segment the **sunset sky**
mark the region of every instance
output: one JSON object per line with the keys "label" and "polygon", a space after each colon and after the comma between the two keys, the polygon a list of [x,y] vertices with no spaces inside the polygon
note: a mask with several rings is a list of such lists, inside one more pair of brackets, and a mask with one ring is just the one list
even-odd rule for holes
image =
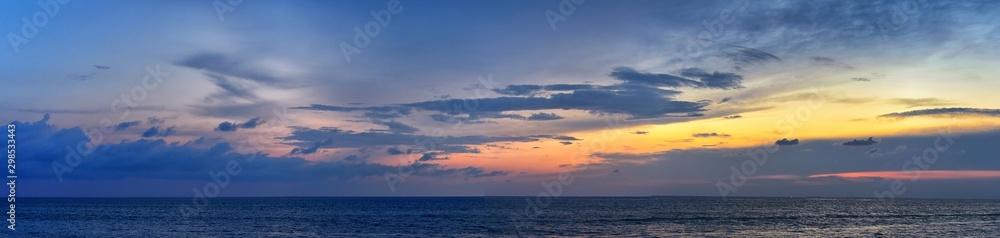
{"label": "sunset sky", "polygon": [[42,6],[33,1],[4,2],[0,8],[0,29],[9,32],[0,53],[0,120],[16,125],[22,196],[190,196],[233,163],[240,167],[219,196],[479,196],[536,195],[561,176],[573,179],[561,185],[561,195],[821,196],[875,197],[889,190],[896,197],[1000,198],[1000,67],[1000,4],[992,1],[595,1],[244,1],[236,5],[224,1],[75,1]]}

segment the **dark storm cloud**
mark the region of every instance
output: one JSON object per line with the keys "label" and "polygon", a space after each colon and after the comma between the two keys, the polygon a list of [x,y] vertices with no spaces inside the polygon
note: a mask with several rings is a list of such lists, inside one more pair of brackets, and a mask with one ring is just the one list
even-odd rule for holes
{"label": "dark storm cloud", "polygon": [[614,78],[629,83],[637,83],[644,84],[656,87],[669,87],[676,88],[685,87],[700,88],[723,89],[737,89],[742,88],[742,84],[743,77],[737,74],[716,72],[709,73],[702,69],[696,68],[685,68],[680,71],[680,76],[666,74],[642,72],[636,70],[628,67],[618,67],[609,75]]}
{"label": "dark storm cloud", "polygon": [[[97,145],[84,162],[73,168],[71,173],[60,174],[61,178],[73,180],[146,178],[157,179],[203,179],[208,172],[224,168],[234,161],[241,162],[241,179],[258,180],[309,180],[367,178],[381,178],[385,173],[397,171],[398,166],[360,161],[340,162],[311,162],[299,157],[273,157],[263,153],[243,153],[236,151],[235,146],[225,142],[213,143],[203,139],[181,144],[167,142],[161,139],[152,140],[141,139],[136,141]],[[19,143],[25,143],[17,150],[23,157],[18,164],[24,178],[52,179],[56,176],[51,166],[54,161],[62,162],[67,155],[66,147],[76,147],[78,143],[92,141],[80,127],[57,129],[48,123],[48,115],[38,122],[13,122],[19,130]],[[506,175],[508,171],[488,171],[479,167],[450,168],[445,166],[417,161],[406,166],[413,171],[413,176],[442,177],[462,177],[471,178],[501,176]]]}
{"label": "dark storm cloud", "polygon": [[240,128],[249,129],[255,128],[261,125],[266,122],[259,117],[255,117],[257,118],[253,118],[246,122],[240,125],[239,124]]}
{"label": "dark storm cloud", "polygon": [[870,137],[866,140],[860,140],[856,139],[849,141],[841,143],[841,145],[848,146],[867,146],[877,144],[880,142],[875,140],[874,141],[873,137]]}
{"label": "dark storm cloud", "polygon": [[173,126],[160,130],[162,129],[158,126],[153,126],[146,130],[141,136],[145,138],[146,137],[167,137],[175,132],[175,127]]}
{"label": "dark storm cloud", "polygon": [[527,120],[532,121],[540,121],[557,120],[564,119],[564,117],[558,115],[553,113],[534,113],[527,118]]}
{"label": "dark storm cloud", "polygon": [[330,138],[328,139],[323,141],[317,142],[312,146],[307,148],[300,148],[302,147],[295,148],[288,154],[290,155],[303,154],[312,154],[317,152],[320,147],[325,146],[331,145],[333,144],[333,140],[334,139]]}
{"label": "dark storm cloud", "polygon": [[1000,116],[1000,109],[967,108],[936,108],[934,109],[926,109],[886,114],[878,116],[881,118],[894,118],[901,119],[909,117],[930,116],[964,117],[972,117],[976,116],[989,117],[995,117]]}
{"label": "dark storm cloud", "polygon": [[217,131],[232,132],[236,131],[241,128],[246,129],[250,129],[255,128],[261,125],[266,122],[259,117],[257,117],[243,123],[234,122],[230,122],[226,121],[219,124],[215,129]]}
{"label": "dark storm cloud", "polygon": [[784,139],[777,140],[775,143],[775,145],[783,146],[798,145],[799,143],[799,139],[794,139],[790,140],[786,138],[782,138]]}
{"label": "dark storm cloud", "polygon": [[123,122],[116,125],[115,128],[116,131],[122,131],[130,127],[139,125],[142,122],[140,121],[131,121],[127,122]]}
{"label": "dark storm cloud", "polygon": [[235,57],[225,55],[217,53],[201,53],[192,55],[175,63],[177,65],[197,69],[201,69],[213,73],[242,78],[264,83],[275,83],[281,81],[277,78],[270,75],[268,73],[260,72],[258,68],[241,61]]}
{"label": "dark storm cloud", "polygon": [[437,156],[440,154],[432,153],[424,153],[421,157],[416,160],[419,161],[424,161],[443,160],[447,160],[450,158],[446,157],[441,157]]}
{"label": "dark storm cloud", "polygon": [[703,87],[702,83],[697,81],[682,77],[668,74],[664,74],[641,72],[629,67],[619,67],[614,69],[610,76],[614,78],[625,82],[646,84],[656,87],[670,87],[674,88],[687,87]]}
{"label": "dark storm cloud", "polygon": [[488,98],[468,99],[441,98],[437,100],[371,107],[347,107],[316,104],[308,106],[290,108],[295,109],[348,112],[363,111],[367,113],[380,112],[379,118],[392,118],[410,114],[411,109],[442,112],[431,116],[434,121],[453,123],[488,123],[482,118],[499,118],[536,121],[561,119],[563,117],[549,113],[536,113],[529,116],[507,113],[514,111],[561,109],[563,110],[583,110],[597,115],[616,114],[625,114],[634,119],[670,117],[693,117],[702,116],[702,112],[712,101],[689,102],[673,100],[682,91],[662,89],[658,87],[681,87],[723,89],[734,89],[741,88],[742,76],[730,73],[710,72],[696,68],[681,69],[681,74],[692,79],[674,75],[640,72],[628,67],[617,67],[609,76],[621,82],[611,85],[569,84],[535,85],[510,85],[492,91],[509,96]]}
{"label": "dark storm cloud", "polygon": [[680,93],[679,91],[665,90],[642,85],[618,85],[616,86],[608,86],[597,89],[577,90],[567,93],[557,93],[547,97],[506,97],[473,99],[454,99],[430,101],[404,104],[406,106],[425,110],[442,112],[453,115],[460,114],[530,110],[562,109],[567,110],[582,110],[597,114],[625,114],[637,118],[652,118],[700,112],[704,110],[705,104],[685,101],[674,101],[671,97]]}
{"label": "dark storm cloud", "polygon": [[736,89],[743,88],[742,84],[743,77],[732,73],[726,73],[714,72],[710,73],[698,68],[688,68],[681,70],[681,75],[687,77],[695,78],[699,79],[703,86],[700,87],[719,89]]}
{"label": "dark storm cloud", "polygon": [[395,147],[390,147],[386,150],[386,154],[387,153],[391,155],[395,155],[404,154],[405,152]]}

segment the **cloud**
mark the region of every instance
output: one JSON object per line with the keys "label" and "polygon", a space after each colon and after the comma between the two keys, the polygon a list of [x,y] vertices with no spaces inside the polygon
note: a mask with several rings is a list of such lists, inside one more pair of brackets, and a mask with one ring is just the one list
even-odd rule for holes
{"label": "cloud", "polygon": [[69,79],[79,81],[84,81],[92,79],[95,77],[96,77],[96,73],[91,73],[87,74],[75,74],[68,76]]}
{"label": "cloud", "polygon": [[597,114],[626,114],[636,118],[652,118],[670,116],[690,116],[704,110],[705,104],[685,101],[674,101],[671,97],[681,92],[677,91],[664,90],[646,85],[634,85],[625,85],[607,86],[596,89],[578,90],[567,93],[559,93],[546,97],[507,97],[472,99],[454,99],[430,101],[411,103],[402,105],[418,109],[442,112],[451,115],[464,114],[495,113],[511,111],[557,109],[570,110],[582,110]]}
{"label": "cloud", "polygon": [[142,122],[140,121],[130,121],[126,122],[123,122],[116,125],[115,128],[116,131],[122,131],[130,127],[139,125]]}
{"label": "cloud", "polygon": [[790,140],[786,138],[782,138],[784,139],[777,140],[775,143],[775,145],[783,146],[798,145],[799,143],[799,139],[794,139]]}
{"label": "cloud", "polygon": [[871,79],[864,77],[854,77],[856,78],[851,78],[852,80],[862,82],[870,82],[871,80]]}
{"label": "cloud", "polygon": [[395,155],[404,154],[405,152],[395,147],[389,147],[386,151],[387,153],[391,155]]}
{"label": "cloud", "polygon": [[541,138],[546,138],[558,140],[570,141],[574,141],[581,140],[581,139],[570,136],[558,135],[533,135],[530,137]]}
{"label": "cloud", "polygon": [[641,72],[629,67],[618,67],[613,70],[610,76],[616,79],[630,83],[639,83],[649,85],[656,87],[670,87],[674,88],[687,87],[702,87],[703,83],[683,77],[667,74],[661,74]]}
{"label": "cloud", "polygon": [[147,119],[147,123],[149,124],[153,124],[153,125],[157,124],[161,124],[161,123],[165,122],[165,119],[155,117],[155,116],[151,117],[148,117]]}
{"label": "cloud", "polygon": [[223,92],[216,93],[209,96],[210,99],[227,99],[230,97],[234,97],[251,100],[257,99],[257,96],[252,93],[250,87],[246,84],[236,79],[231,79],[224,76],[208,73],[210,74],[206,74],[211,82],[223,90]]}
{"label": "cloud", "polygon": [[866,146],[873,145],[878,143],[880,143],[872,138],[874,137],[870,137],[866,140],[857,140],[857,139],[841,143],[841,145],[848,146]]}
{"label": "cloud", "polygon": [[535,94],[539,92],[544,88],[540,85],[509,85],[504,88],[491,89],[491,91],[501,94],[508,95],[521,96],[525,96]]}
{"label": "cloud", "polygon": [[339,143],[320,146],[324,148],[365,148],[387,146],[419,146],[424,148],[418,148],[425,151],[446,150],[458,150],[471,151],[467,148],[463,149],[454,146],[480,145],[499,142],[531,142],[538,141],[542,138],[554,137],[556,136],[483,136],[479,135],[457,136],[443,136],[439,137],[411,134],[388,133],[365,131],[367,132],[358,132],[336,128],[325,128],[315,129],[296,127],[289,136],[277,137],[286,141],[285,143],[303,146],[309,146],[319,141],[324,141],[330,138]]}
{"label": "cloud", "polygon": [[[85,135],[84,130],[78,127],[58,129],[48,123],[48,115],[38,122],[14,122],[20,133],[18,154],[23,156],[18,165],[28,168],[18,172],[26,178],[52,179],[55,175],[51,165],[55,161],[63,161],[68,155],[66,149],[76,147],[78,143],[92,142],[96,144],[91,154],[70,173],[60,174],[61,178],[73,180],[112,179],[118,180],[134,178],[191,180],[203,178],[209,172],[224,168],[233,161],[241,162],[241,179],[254,180],[312,180],[319,181],[331,178],[346,180],[356,178],[382,179],[384,173],[397,171],[399,166],[359,161],[311,162],[299,157],[274,157],[258,152],[239,152],[228,142],[213,143],[203,139],[183,143],[169,143],[161,139],[152,140],[146,139],[107,144],[103,144]],[[504,176],[510,172],[504,171],[489,171],[480,167],[450,167],[418,161],[404,166],[415,176],[430,177],[457,177],[474,178]]]}
{"label": "cloud", "polygon": [[598,86],[587,84],[554,84],[550,85],[509,85],[503,88],[492,89],[491,91],[501,94],[515,96],[528,96],[538,94],[547,91],[570,91],[596,88]]}
{"label": "cloud", "polygon": [[349,107],[315,104],[308,106],[296,107],[288,108],[291,109],[322,111],[343,112],[354,112],[359,111],[364,112],[363,117],[374,119],[392,119],[401,117],[412,113],[412,109],[410,107],[396,106],[385,106],[363,107]]}
{"label": "cloud", "polygon": [[560,143],[564,145],[572,145],[573,143],[574,142],[566,141],[561,141]]}
{"label": "cloud", "polygon": [[822,178],[835,177],[849,179],[854,179],[875,178],[889,180],[909,180],[913,181],[918,180],[950,180],[973,179],[995,179],[1000,178],[1000,170],[922,170],[918,172],[908,171],[878,171],[852,172],[821,174],[810,175],[809,178]]}
{"label": "cloud", "polygon": [[215,129],[215,131],[232,132],[236,131],[241,128],[246,129],[250,129],[255,128],[261,125],[266,122],[259,117],[255,117],[244,123],[230,122],[226,121],[219,124]]}
{"label": "cloud", "polygon": [[629,133],[639,135],[645,135],[650,133],[647,131],[633,131]]}
{"label": "cloud", "polygon": [[564,119],[564,117],[558,115],[553,113],[547,113],[541,112],[543,113],[535,113],[531,115],[527,118],[527,120],[532,121],[542,121],[557,120]]}
{"label": "cloud", "polygon": [[890,118],[903,119],[909,117],[932,116],[961,117],[974,117],[978,116],[985,117],[995,117],[1000,116],[1000,109],[965,108],[936,108],[934,109],[927,109],[893,113],[877,116],[881,118]]}
{"label": "cloud", "polygon": [[175,126],[172,126],[162,130],[159,126],[153,126],[146,130],[141,136],[145,138],[146,137],[167,137],[175,132]]}
{"label": "cloud", "polygon": [[723,118],[725,119],[738,119],[744,117],[740,115],[730,115],[732,116],[727,116]]}
{"label": "cloud", "polygon": [[238,129],[238,125],[237,123],[233,123],[226,121],[221,123],[220,123],[215,130],[218,131],[230,132],[235,131]]}
{"label": "cloud", "polygon": [[240,60],[238,58],[216,53],[198,53],[190,56],[174,63],[177,65],[197,69],[205,70],[211,73],[219,74],[247,79],[264,83],[275,83],[281,81],[277,78],[267,73],[259,71],[260,67],[256,67]]}
{"label": "cloud", "polygon": [[308,106],[290,108],[295,109],[347,112],[362,111],[379,118],[393,118],[409,114],[412,109],[441,112],[430,116],[433,120],[448,123],[487,123],[483,118],[498,118],[524,120],[555,120],[563,117],[550,113],[536,113],[527,117],[507,112],[560,109],[563,110],[583,110],[597,115],[618,114],[630,115],[632,119],[671,117],[699,117],[711,101],[690,102],[673,100],[681,91],[662,89],[658,87],[692,87],[701,88],[732,89],[741,87],[742,76],[730,73],[708,72],[695,68],[682,69],[681,73],[698,80],[673,75],[639,72],[629,67],[618,67],[609,75],[622,82],[612,85],[568,84],[538,85],[510,85],[493,91],[509,96],[488,98],[466,99],[443,98],[435,100],[374,107],[347,107],[316,104]]}
{"label": "cloud", "polygon": [[771,63],[772,62],[782,62],[781,58],[769,53],[757,49],[740,46],[730,46],[723,52],[723,56],[733,62],[739,67],[743,67],[751,65]]}
{"label": "cloud", "polygon": [[714,132],[710,132],[712,133],[698,133],[692,134],[692,137],[700,138],[717,137],[731,137],[731,135],[727,134],[722,134]]}
{"label": "cloud", "polygon": [[901,105],[907,106],[907,108],[919,107],[930,106],[944,106],[953,105],[953,103],[937,98],[895,98],[890,100],[891,103]]}
{"label": "cloud", "polygon": [[722,104],[730,101],[733,99],[731,97],[727,97],[722,99],[718,102],[718,104]]}
{"label": "cloud", "polygon": [[685,87],[700,88],[723,89],[735,89],[742,88],[741,83],[744,77],[731,73],[724,73],[716,72],[710,73],[698,68],[685,68],[680,71],[681,76],[677,76],[668,74],[662,74],[641,72],[629,67],[619,67],[614,69],[610,76],[616,79],[629,83],[636,83],[649,85],[655,87],[667,87],[678,88]]}
{"label": "cloud", "polygon": [[822,57],[816,56],[818,57],[812,57],[811,59],[815,62],[820,63],[818,64],[823,65],[831,67],[847,69],[854,69],[854,67],[850,65],[840,62],[833,58],[827,57]]}
{"label": "cloud", "polygon": [[743,88],[742,84],[743,77],[739,75],[731,73],[725,73],[715,72],[709,73],[697,68],[688,68],[681,70],[681,75],[687,77],[698,78],[703,85],[700,87],[718,89],[738,89]]}
{"label": "cloud", "polygon": [[404,134],[408,134],[415,133],[419,131],[419,129],[415,127],[399,122],[393,121],[376,121],[375,124],[386,126],[389,129],[381,130],[377,130],[373,129],[372,131],[381,131],[395,133]]}
{"label": "cloud", "polygon": [[312,146],[307,148],[303,148],[299,147],[292,149],[289,155],[304,154],[313,154],[317,152],[319,148],[323,146],[327,146],[333,144],[333,140],[334,139],[330,138],[328,139],[323,141],[317,142]]}
{"label": "cloud", "polygon": [[437,157],[438,154],[434,153],[425,153],[416,161],[424,161],[443,160],[447,160],[450,158],[446,157]]}

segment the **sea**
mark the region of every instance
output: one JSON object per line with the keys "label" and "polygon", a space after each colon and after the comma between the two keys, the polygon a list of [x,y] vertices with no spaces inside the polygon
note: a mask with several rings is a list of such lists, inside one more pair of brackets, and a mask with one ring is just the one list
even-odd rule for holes
{"label": "sea", "polygon": [[191,198],[18,198],[15,229],[0,232],[7,237],[1000,237],[1000,200],[914,199],[887,200],[852,198],[733,198],[699,197],[349,197],[271,197],[267,198],[211,198],[183,213],[181,207],[195,203]]}

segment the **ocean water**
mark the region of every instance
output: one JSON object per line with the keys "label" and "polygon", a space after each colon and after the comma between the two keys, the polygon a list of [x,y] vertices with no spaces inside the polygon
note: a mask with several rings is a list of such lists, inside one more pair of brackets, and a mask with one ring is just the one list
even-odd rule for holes
{"label": "ocean water", "polygon": [[213,198],[196,216],[184,216],[178,208],[183,204],[191,205],[191,198],[26,198],[18,200],[17,231],[3,231],[7,237],[442,237],[571,237],[576,236],[599,237],[728,237],[787,237],[791,236],[866,237],[928,236],[941,237],[1000,237],[1000,200],[899,199],[892,201],[844,198],[742,198],[670,197],[618,198],[561,197],[550,200],[524,197],[360,198]]}

